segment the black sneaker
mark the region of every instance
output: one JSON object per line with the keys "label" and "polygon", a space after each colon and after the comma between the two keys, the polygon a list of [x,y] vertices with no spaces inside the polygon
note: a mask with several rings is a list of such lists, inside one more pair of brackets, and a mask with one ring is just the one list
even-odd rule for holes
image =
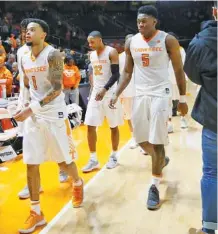
{"label": "black sneaker", "polygon": [[160,205],[159,192],[155,185],[152,185],[149,190],[148,198],[147,203],[147,208],[150,210],[154,210],[158,209]]}

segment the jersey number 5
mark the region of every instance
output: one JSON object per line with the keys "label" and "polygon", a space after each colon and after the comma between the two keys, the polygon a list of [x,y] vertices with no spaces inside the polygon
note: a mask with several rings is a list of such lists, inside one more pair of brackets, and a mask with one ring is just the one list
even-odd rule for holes
{"label": "jersey number 5", "polygon": [[149,58],[149,54],[142,54],[142,62],[144,67],[150,66],[149,65],[149,61],[150,63]]}
{"label": "jersey number 5", "polygon": [[38,89],[37,86],[36,81],[36,77],[34,76],[32,76],[32,80],[34,89],[37,90]]}
{"label": "jersey number 5", "polygon": [[102,65],[98,65],[94,66],[94,74],[95,76],[102,75],[103,75],[102,70]]}

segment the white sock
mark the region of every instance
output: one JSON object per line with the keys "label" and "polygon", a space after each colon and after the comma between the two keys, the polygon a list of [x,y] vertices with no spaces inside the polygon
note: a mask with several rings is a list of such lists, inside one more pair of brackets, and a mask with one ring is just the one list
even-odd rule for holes
{"label": "white sock", "polygon": [[81,186],[82,184],[82,180],[80,179],[77,181],[73,182],[73,186]]}
{"label": "white sock", "polygon": [[90,152],[90,159],[93,161],[97,161],[97,156],[96,152],[92,152],[91,154]]}
{"label": "white sock", "polygon": [[117,154],[117,151],[112,151],[111,156],[115,156],[116,158]]}
{"label": "white sock", "polygon": [[159,177],[152,176],[151,185],[155,185],[158,190],[159,188],[159,186],[161,178]]}
{"label": "white sock", "polygon": [[31,201],[31,210],[35,211],[39,216],[41,213],[40,205],[40,201]]}

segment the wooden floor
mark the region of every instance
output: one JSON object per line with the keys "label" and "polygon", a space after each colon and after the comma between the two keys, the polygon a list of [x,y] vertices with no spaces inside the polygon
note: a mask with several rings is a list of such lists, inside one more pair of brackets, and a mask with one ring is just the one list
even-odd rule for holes
{"label": "wooden floor", "polygon": [[[201,219],[200,181],[201,173],[201,127],[197,124],[189,117],[189,129],[185,130],[180,130],[179,117],[173,119],[175,127],[175,132],[170,135],[170,143],[167,149],[167,154],[171,160],[169,165],[164,171],[164,178],[160,186],[160,196],[162,201],[162,205],[160,210],[152,212],[146,209],[147,194],[151,176],[151,161],[150,156],[145,156],[141,154],[138,148],[134,150],[130,150],[127,143],[130,137],[130,135],[127,124],[120,127],[120,147],[121,147],[118,167],[112,170],[103,169],[97,173],[82,174],[81,169],[86,163],[89,157],[88,145],[86,138],[86,127],[82,126],[73,132],[79,155],[77,163],[80,174],[85,181],[85,198],[83,207],[77,209],[73,209],[70,201],[71,193],[71,188],[70,183],[59,184],[58,177],[58,169],[56,163],[46,163],[41,166],[41,179],[44,192],[41,196],[41,205],[42,209],[45,214],[48,224],[44,229],[39,228],[33,233],[66,234],[186,234],[190,227],[201,227]],[[29,211],[29,200],[19,200],[16,195],[23,187],[26,183],[26,169],[21,160],[5,164],[0,166],[0,234],[17,234],[21,224],[25,221]],[[105,123],[104,126],[98,129],[98,154],[100,162],[102,166],[106,163],[111,149],[110,138],[110,131]],[[189,97],[189,104],[192,103],[195,97],[193,95]],[[6,171],[1,171],[2,167],[6,167]]]}
{"label": "wooden floor", "polygon": [[149,185],[151,177],[151,160],[150,156],[145,156],[141,154],[139,149],[130,150],[127,144],[121,151],[119,159],[119,166],[112,170],[103,169],[85,186],[85,198],[83,207],[74,210],[69,202],[64,208],[39,234],[58,234],[62,233],[67,234],[187,234],[190,227],[201,228],[201,210],[200,187],[201,170],[202,166],[201,157],[201,127],[189,117],[189,128],[185,130],[180,129],[179,117],[175,117],[173,120],[175,127],[174,133],[170,135],[170,143],[166,150],[167,154],[171,159],[169,164],[164,170],[164,176],[160,186],[161,208],[156,211],[148,211],[146,207],[146,203]]}

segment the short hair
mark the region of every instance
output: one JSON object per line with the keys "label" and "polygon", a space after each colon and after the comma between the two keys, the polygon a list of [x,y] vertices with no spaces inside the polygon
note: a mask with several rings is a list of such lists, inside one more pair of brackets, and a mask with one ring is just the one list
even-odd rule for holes
{"label": "short hair", "polygon": [[95,37],[93,38],[97,37],[102,38],[102,34],[98,31],[91,31],[93,32],[89,33],[88,37]]}
{"label": "short hair", "polygon": [[125,41],[126,41],[130,38],[134,36],[134,34],[128,34],[127,36],[126,34]]}
{"label": "short hair", "polygon": [[20,24],[21,28],[26,29],[28,24],[31,23],[34,18],[25,18],[27,19],[23,19]]}
{"label": "short hair", "polygon": [[158,12],[156,8],[157,7],[155,7],[152,5],[147,5],[140,7],[138,10],[138,14],[145,14],[153,17],[157,19],[158,19]]}
{"label": "short hair", "polygon": [[32,19],[31,22],[28,23],[36,23],[40,25],[40,26],[47,35],[49,34],[49,27],[47,23],[43,20],[39,19]]}

